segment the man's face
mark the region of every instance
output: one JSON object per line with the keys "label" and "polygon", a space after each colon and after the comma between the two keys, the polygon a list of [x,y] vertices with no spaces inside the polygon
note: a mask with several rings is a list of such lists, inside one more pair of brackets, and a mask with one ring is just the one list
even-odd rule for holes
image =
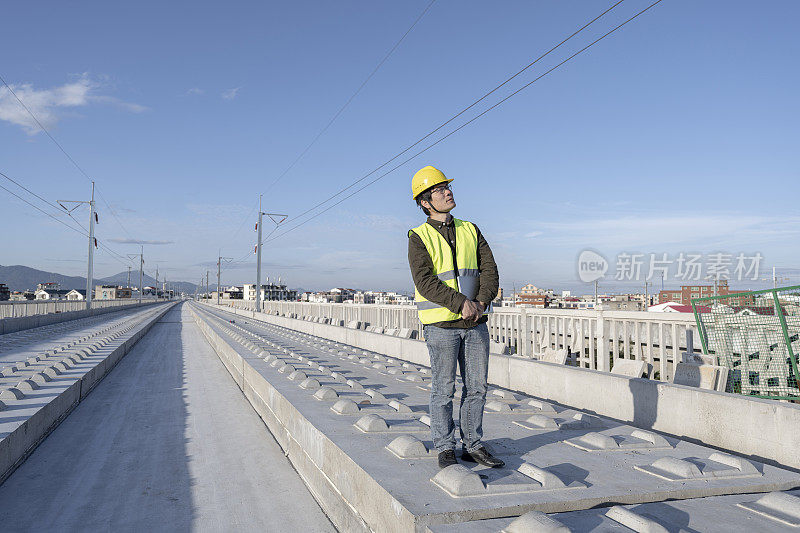
{"label": "man's face", "polygon": [[449,184],[442,184],[431,189],[431,199],[430,203],[435,210],[439,212],[446,213],[456,207],[453,194]]}

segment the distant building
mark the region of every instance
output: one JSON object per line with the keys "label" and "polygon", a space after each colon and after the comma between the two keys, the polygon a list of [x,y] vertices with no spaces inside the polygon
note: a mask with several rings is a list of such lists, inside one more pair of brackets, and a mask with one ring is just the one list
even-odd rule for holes
{"label": "distant building", "polygon": [[[691,299],[707,297],[718,295],[726,295],[735,294],[743,291],[730,289],[727,280],[721,280],[717,283],[716,292],[714,285],[683,285],[679,290],[673,289],[663,290],[659,292],[658,299],[658,303],[674,302],[684,305],[691,305]],[[725,302],[731,305],[739,306],[742,305],[751,305],[753,298],[750,296],[739,298],[734,298]]]}
{"label": "distant building", "polygon": [[227,299],[238,300],[242,300],[244,292],[243,287],[239,286],[231,286],[223,291],[222,297]]}
{"label": "distant building", "polygon": [[515,297],[513,296],[504,296],[499,304],[495,303],[496,306],[503,307],[514,307],[516,303],[515,301]]}
{"label": "distant building", "polygon": [[525,284],[516,295],[516,305],[519,306],[539,308],[546,308],[550,306],[550,302],[554,296],[554,291],[551,289],[541,289],[532,284]]}
{"label": "distant building", "polygon": [[13,291],[10,295],[10,301],[27,301],[35,299],[35,293],[30,291]]}
{"label": "distant building", "polygon": [[62,300],[66,298],[66,294],[70,292],[69,290],[65,289],[48,289],[40,288],[35,291],[35,300]]}
{"label": "distant building", "polygon": [[548,295],[544,294],[522,293],[517,294],[516,306],[521,306],[539,308],[545,308],[549,307],[550,299]]}
{"label": "distant building", "polygon": [[375,293],[372,291],[357,291],[353,296],[353,304],[375,304]]}
{"label": "distant building", "polygon": [[[286,300],[293,301],[297,301],[297,294],[295,290],[288,289],[286,285],[269,283],[261,285],[261,301],[282,301]],[[252,301],[256,300],[257,284],[244,284],[242,288],[242,299]]]}
{"label": "distant building", "polygon": [[375,304],[384,305],[413,305],[413,298],[405,295],[394,292],[375,292]]}
{"label": "distant building", "polygon": [[66,294],[66,299],[73,301],[81,301],[86,299],[86,289],[73,289]]}
{"label": "distant building", "polygon": [[127,287],[122,287],[114,285],[96,285],[94,293],[94,299],[99,300],[126,299],[130,299],[132,295],[132,290]]}
{"label": "distant building", "polygon": [[0,283],[0,301],[5,301],[10,300],[11,293],[8,287],[4,284]]}

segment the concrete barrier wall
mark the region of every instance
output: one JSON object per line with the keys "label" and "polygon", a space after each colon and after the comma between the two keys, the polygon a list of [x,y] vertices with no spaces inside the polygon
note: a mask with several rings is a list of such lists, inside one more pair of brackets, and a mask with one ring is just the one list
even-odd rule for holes
{"label": "concrete barrier wall", "polygon": [[[526,356],[543,353],[546,348],[567,349],[583,368],[609,371],[613,360],[622,354],[626,358],[655,363],[655,372],[660,380],[670,381],[683,352],[687,350],[689,332],[697,339],[695,318],[691,313],[666,313],[634,311],[560,309],[542,309],[523,307],[495,307],[487,323],[492,340],[511,348],[510,353]],[[383,328],[409,328],[420,334],[422,327],[418,319],[416,305],[392,305],[275,301],[265,301],[261,312],[284,316],[293,316],[301,318],[326,318],[337,324],[355,321]],[[245,311],[255,311],[255,301],[241,300],[226,300],[221,305]],[[693,350],[701,354],[699,341]]]}
{"label": "concrete barrier wall", "polygon": [[[489,368],[489,383],[625,422],[644,429],[651,429],[684,439],[734,452],[767,463],[800,470],[800,405],[700,389],[645,379],[631,378],[594,370],[552,364],[521,357],[491,354]],[[326,338],[418,364],[431,366],[425,342],[330,325],[225,307],[219,309],[320,337]]]}
{"label": "concrete barrier wall", "polygon": [[[172,303],[132,333],[128,339],[116,348],[94,367],[79,378],[64,391],[39,409],[22,424],[0,441],[0,484],[33,452],[39,444],[115,366],[166,312],[173,307]],[[63,352],[66,357],[70,352]]]}
{"label": "concrete barrier wall", "polygon": [[52,324],[119,311],[135,309],[142,306],[151,305],[158,303],[165,303],[162,301],[158,302],[154,301],[140,304],[131,304],[123,306],[96,308],[56,313],[44,314],[21,317],[0,319],[0,334],[10,333]]}

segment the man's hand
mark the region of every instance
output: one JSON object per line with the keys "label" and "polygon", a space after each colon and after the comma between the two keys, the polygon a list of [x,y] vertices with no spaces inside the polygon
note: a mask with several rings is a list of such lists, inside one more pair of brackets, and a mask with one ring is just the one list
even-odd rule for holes
{"label": "man's hand", "polygon": [[461,311],[462,318],[469,321],[477,321],[482,314],[482,309],[479,309],[480,305],[470,300],[465,300],[462,306]]}

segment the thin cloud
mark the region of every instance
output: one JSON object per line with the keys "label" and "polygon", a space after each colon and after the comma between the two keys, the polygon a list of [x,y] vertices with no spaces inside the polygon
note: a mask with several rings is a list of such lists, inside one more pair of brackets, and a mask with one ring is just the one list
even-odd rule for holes
{"label": "thin cloud", "polygon": [[151,245],[165,245],[174,244],[174,241],[154,240],[143,240],[131,239],[114,238],[110,239],[107,239],[111,242],[122,244],[128,244]]}
{"label": "thin cloud", "polygon": [[[101,103],[115,106],[129,112],[140,113],[148,109],[144,106],[133,103],[125,102],[115,97],[97,94],[102,87],[101,83],[84,74],[77,80],[57,87],[46,89],[35,89],[31,83],[9,85],[12,90],[38,119],[44,127],[49,128],[57,124],[64,109],[84,107],[92,103]],[[36,122],[7,87],[3,86],[0,90],[0,119],[22,127],[30,136],[38,133],[40,129]]]}
{"label": "thin cloud", "polygon": [[191,87],[193,88],[188,89],[185,94],[188,95],[200,95],[204,94],[204,90],[200,88],[196,87]]}
{"label": "thin cloud", "polygon": [[138,104],[123,101],[115,97],[102,95],[90,96],[88,100],[108,104],[126,111],[134,113],[141,113],[149,110],[148,107]]}
{"label": "thin cloud", "polygon": [[797,236],[800,217],[787,216],[739,215],[709,213],[703,214],[686,214],[664,215],[618,216],[562,222],[543,221],[536,224],[546,229],[548,234],[561,245],[572,245],[625,248],[631,249],[656,245],[684,245],[705,248],[718,245],[722,242],[734,240],[742,246],[777,238],[791,239]]}
{"label": "thin cloud", "polygon": [[222,92],[221,97],[226,100],[231,100],[236,98],[241,87],[237,87],[229,89],[228,89]]}

